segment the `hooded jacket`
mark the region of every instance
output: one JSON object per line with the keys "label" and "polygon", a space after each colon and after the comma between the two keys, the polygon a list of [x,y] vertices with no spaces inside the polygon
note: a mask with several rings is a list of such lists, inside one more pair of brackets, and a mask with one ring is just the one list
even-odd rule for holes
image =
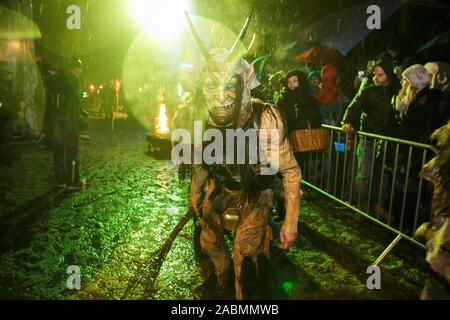
{"label": "hooded jacket", "polygon": [[362,90],[359,94],[356,95],[347,108],[343,118],[343,123],[348,123],[352,125],[354,129],[372,133],[384,135],[388,135],[386,130],[388,129],[390,122],[394,116],[394,112],[391,106],[391,100],[395,92],[390,86],[385,88],[373,85],[372,85]]}
{"label": "hooded jacket", "polygon": [[336,103],[337,99],[337,94],[336,73],[337,75],[336,67],[330,64],[323,67],[321,72],[322,82],[320,83],[318,88],[314,94],[315,99],[322,105],[331,105]]}
{"label": "hooded jacket", "polygon": [[[284,79],[283,85],[285,85],[284,91],[278,102],[278,106],[287,124],[288,132],[295,130],[308,129],[308,124],[313,128],[321,128],[322,118],[317,103],[309,92],[309,86],[307,78],[305,74],[298,70],[294,70],[287,73]],[[293,76],[297,76],[299,83],[299,88],[292,90],[286,87],[288,77],[289,78]]]}
{"label": "hooded jacket", "polygon": [[394,111],[391,107],[391,103],[392,97],[399,91],[399,85],[395,80],[393,73],[391,63],[384,61],[379,61],[375,66],[380,66],[389,78],[389,86],[383,87],[372,85],[365,88],[356,95],[347,108],[342,122],[351,124],[355,130],[360,130],[367,132],[390,136],[392,130],[391,126],[394,121]]}

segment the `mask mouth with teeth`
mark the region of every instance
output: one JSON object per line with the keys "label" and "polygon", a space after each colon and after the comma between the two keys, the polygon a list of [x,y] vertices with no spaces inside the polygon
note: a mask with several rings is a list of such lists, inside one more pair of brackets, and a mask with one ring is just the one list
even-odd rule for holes
{"label": "mask mouth with teeth", "polygon": [[210,124],[220,127],[226,127],[235,125],[241,105],[242,95],[242,78],[237,75],[228,76],[229,73],[212,72],[207,75],[203,88],[203,92],[205,99],[209,116],[209,120]]}
{"label": "mask mouth with teeth", "polygon": [[252,9],[237,38],[230,50],[223,48],[214,48],[209,51],[202,42],[198,33],[187,12],[185,13],[188,24],[192,34],[204,58],[204,63],[201,74],[201,86],[209,117],[208,121],[210,125],[218,127],[228,127],[243,128],[250,118],[252,113],[251,90],[259,85],[253,66],[241,58],[242,54],[239,50],[238,45],[243,39],[248,28],[253,13]]}
{"label": "mask mouth with teeth", "polygon": [[225,126],[230,125],[235,117],[236,112],[235,111],[235,107],[234,103],[230,105],[214,106],[211,107],[208,112],[210,116],[212,121],[219,126]]}
{"label": "mask mouth with teeth", "polygon": [[202,80],[200,84],[202,92],[208,113],[208,123],[215,127],[229,127],[242,128],[249,119],[252,112],[251,99],[251,90],[259,84],[254,72],[254,67],[243,59],[239,58],[229,61],[229,50],[222,48],[213,48],[210,53],[212,63],[205,64],[200,75]]}

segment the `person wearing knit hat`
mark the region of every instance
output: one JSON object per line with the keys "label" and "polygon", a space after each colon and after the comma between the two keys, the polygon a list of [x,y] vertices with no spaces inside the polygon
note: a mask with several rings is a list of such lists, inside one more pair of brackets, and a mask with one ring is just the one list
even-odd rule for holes
{"label": "person wearing knit hat", "polygon": [[439,109],[440,117],[443,121],[450,120],[450,88],[449,84],[450,72],[450,65],[444,62],[427,62],[424,67],[430,75],[432,79],[430,83],[429,88],[439,90],[441,93],[441,99],[439,105]]}
{"label": "person wearing knit hat", "polygon": [[430,143],[429,136],[437,128],[442,125],[439,113],[439,105],[441,98],[441,92],[436,89],[428,89],[431,79],[431,77],[426,68],[419,64],[415,64],[403,71],[402,87],[398,95],[395,100],[395,108],[398,112],[400,126],[399,134],[402,139],[425,143]]}
{"label": "person wearing knit hat", "polygon": [[431,78],[424,66],[420,65],[421,64],[416,64],[409,67],[402,73],[403,77],[407,79],[414,88],[416,88],[418,94],[418,92],[419,92],[429,84],[431,80]]}
{"label": "person wearing knit hat", "polygon": [[396,99],[395,107],[400,114],[401,119],[407,113],[409,105],[410,105],[420,91],[427,87],[431,80],[431,78],[424,66],[416,64],[411,66],[404,70],[402,74],[403,78],[401,82],[402,87]]}
{"label": "person wearing knit hat", "polygon": [[446,91],[449,87],[450,67],[447,63],[443,62],[427,62],[424,67],[431,76],[430,88],[435,88],[441,91]]}
{"label": "person wearing knit hat", "polygon": [[320,72],[318,71],[313,70],[309,72],[308,75],[308,79],[310,80],[314,77],[316,77],[320,82]]}
{"label": "person wearing knit hat", "polygon": [[312,94],[314,94],[321,81],[320,72],[316,71],[313,70],[308,73],[309,87],[309,92]]}
{"label": "person wearing knit hat", "polygon": [[[432,144],[430,137],[433,131],[442,126],[445,121],[439,112],[439,106],[441,99],[441,91],[427,87],[431,78],[423,65],[415,64],[403,71],[402,87],[395,101],[396,117],[397,123],[395,137],[405,140],[412,141],[424,144]],[[421,151],[417,150],[412,150],[405,145],[399,147],[397,170],[400,173],[399,180],[405,179],[405,185],[399,188],[399,192],[403,193],[405,197],[405,211],[404,219],[405,225],[402,227],[406,230],[413,230],[415,217],[413,215],[416,205],[417,191],[419,187],[419,180],[417,178],[422,169],[421,159],[422,155]]]}

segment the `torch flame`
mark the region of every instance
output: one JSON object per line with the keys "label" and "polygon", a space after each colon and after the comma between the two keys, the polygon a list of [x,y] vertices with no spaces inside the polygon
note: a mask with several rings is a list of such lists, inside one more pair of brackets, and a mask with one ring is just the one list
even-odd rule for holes
{"label": "torch flame", "polygon": [[156,133],[157,135],[161,135],[163,136],[168,134],[169,132],[168,119],[166,113],[166,105],[162,102],[159,106],[159,114],[157,118],[156,119]]}

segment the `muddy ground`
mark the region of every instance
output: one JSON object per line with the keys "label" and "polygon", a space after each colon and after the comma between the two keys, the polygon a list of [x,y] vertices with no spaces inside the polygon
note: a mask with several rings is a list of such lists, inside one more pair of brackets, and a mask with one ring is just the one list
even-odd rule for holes
{"label": "muddy ground", "polygon": [[[127,299],[197,299],[194,288],[202,282],[201,271],[193,243],[194,229],[192,220],[187,224],[175,241],[163,264],[158,278],[151,291],[143,294],[147,274],[141,270],[152,260],[152,253],[160,247],[186,210],[187,183],[178,180],[176,167],[169,160],[158,160],[147,154],[146,131],[131,119],[118,122],[112,132],[102,119],[90,120],[87,134],[91,139],[81,143],[81,172],[88,185],[87,189],[77,192],[56,188],[52,169],[52,154],[43,146],[26,139],[13,141],[12,152],[18,157],[13,164],[0,166],[0,299],[121,299],[128,288],[139,279],[136,289],[128,291]],[[294,247],[287,251],[279,250],[276,230],[280,227],[280,218],[275,211],[272,218],[275,237],[268,266],[270,274],[267,285],[268,299],[417,299],[425,281],[426,267],[423,250],[403,239],[381,264],[381,290],[369,290],[366,285],[368,275],[366,269],[396,236],[372,223],[355,219],[354,213],[336,207],[335,203],[307,189],[306,196],[302,199],[299,227],[299,236]],[[67,267],[77,265],[81,270],[81,290],[67,289]]]}

